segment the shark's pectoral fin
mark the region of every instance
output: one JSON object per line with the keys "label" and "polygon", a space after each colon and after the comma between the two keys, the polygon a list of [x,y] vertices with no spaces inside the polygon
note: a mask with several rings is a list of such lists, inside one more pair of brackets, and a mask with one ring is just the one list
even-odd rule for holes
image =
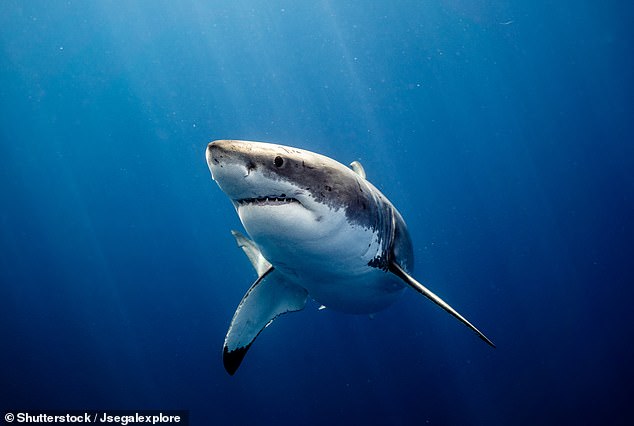
{"label": "shark's pectoral fin", "polygon": [[422,294],[471,329],[484,341],[491,346],[495,348],[495,344],[490,340],[481,332],[467,320],[443,300],[412,277],[399,265],[396,262],[392,261],[389,266],[389,270],[418,292]]}
{"label": "shark's pectoral fin", "polygon": [[241,301],[233,317],[224,342],[223,359],[224,367],[229,374],[233,375],[240,365],[249,348],[259,333],[273,321],[278,316],[288,312],[298,311],[304,308],[308,293],[305,289],[288,281],[275,269],[269,268],[250,288]]}
{"label": "shark's pectoral fin", "polygon": [[238,231],[232,230],[231,232],[235,239],[238,245],[244,252],[250,261],[252,265],[258,274],[258,278],[261,276],[273,266],[264,258],[259,249],[252,240],[251,240]]}

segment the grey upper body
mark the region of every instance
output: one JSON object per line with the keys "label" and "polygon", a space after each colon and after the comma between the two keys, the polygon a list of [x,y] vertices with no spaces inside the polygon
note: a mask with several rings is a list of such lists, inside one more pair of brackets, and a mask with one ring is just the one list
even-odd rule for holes
{"label": "grey upper body", "polygon": [[223,360],[229,374],[234,374],[256,336],[279,315],[302,309],[309,295],[323,306],[348,313],[371,313],[382,309],[394,302],[403,289],[408,286],[425,295],[474,331],[489,344],[494,345],[469,322],[410,275],[413,264],[412,243],[403,218],[386,197],[367,180],[363,169],[357,161],[349,168],[323,155],[287,146],[248,141],[220,140],[209,144],[206,152],[207,162],[213,178],[232,202],[250,239],[235,231],[234,235],[258,273],[258,278],[238,306],[225,340]]}

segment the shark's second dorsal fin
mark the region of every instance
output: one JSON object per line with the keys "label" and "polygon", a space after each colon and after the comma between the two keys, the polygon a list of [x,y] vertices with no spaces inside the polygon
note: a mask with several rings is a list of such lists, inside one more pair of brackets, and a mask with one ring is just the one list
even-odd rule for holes
{"label": "shark's second dorsal fin", "polygon": [[361,163],[360,162],[355,160],[350,164],[350,168],[358,175],[365,179],[366,179],[366,173]]}
{"label": "shark's second dorsal fin", "polygon": [[477,334],[484,341],[491,346],[495,348],[495,346],[492,341],[487,338],[487,337],[442,299],[411,276],[399,265],[396,262],[392,261],[389,266],[389,270],[418,292],[422,294],[461,322]]}
{"label": "shark's second dorsal fin", "polygon": [[266,271],[270,269],[272,265],[265,259],[258,248],[253,241],[248,238],[238,231],[232,230],[231,232],[235,239],[238,245],[244,252],[250,261],[257,273],[259,277],[263,276]]}

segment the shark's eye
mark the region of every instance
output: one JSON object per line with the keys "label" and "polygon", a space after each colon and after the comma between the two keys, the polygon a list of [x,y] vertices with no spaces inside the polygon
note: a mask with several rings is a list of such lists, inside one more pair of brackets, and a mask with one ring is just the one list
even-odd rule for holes
{"label": "shark's eye", "polygon": [[276,156],[274,160],[274,165],[279,168],[280,166],[281,168],[284,163],[284,159],[280,156]]}

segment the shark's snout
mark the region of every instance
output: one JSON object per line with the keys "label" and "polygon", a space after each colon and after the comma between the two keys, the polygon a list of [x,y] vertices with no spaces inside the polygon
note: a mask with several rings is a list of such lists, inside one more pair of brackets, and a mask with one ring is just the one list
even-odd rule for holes
{"label": "shark's snout", "polygon": [[239,165],[247,168],[252,161],[249,159],[255,154],[252,147],[243,141],[233,140],[217,140],[208,144],[206,151],[206,159],[209,167],[213,174],[215,168],[220,168],[230,164]]}
{"label": "shark's snout", "polygon": [[208,144],[205,153],[207,164],[213,180],[215,181],[222,187],[221,181],[227,180],[224,176],[229,171],[225,168],[230,154],[223,142],[225,141],[215,141]]}
{"label": "shark's snout", "polygon": [[212,178],[226,195],[235,202],[244,199],[253,199],[267,197],[279,197],[278,193],[271,190],[271,180],[265,178],[259,173],[257,177],[253,172],[257,169],[261,171],[262,159],[258,157],[258,151],[247,142],[235,140],[217,140],[208,144],[206,151],[206,159]]}
{"label": "shark's snout", "polygon": [[207,163],[210,168],[215,165],[220,165],[222,160],[228,156],[229,152],[226,142],[228,141],[215,141],[208,144],[206,151],[206,157]]}
{"label": "shark's snout", "polygon": [[213,142],[208,144],[206,150],[205,154],[207,163],[209,167],[211,167],[213,156],[212,151],[213,153]]}
{"label": "shark's snout", "polygon": [[222,170],[230,163],[236,163],[237,158],[236,157],[237,152],[230,140],[217,140],[208,144],[206,151],[206,160],[211,173],[214,180],[218,181],[219,174],[222,174],[228,172],[228,170]]}

